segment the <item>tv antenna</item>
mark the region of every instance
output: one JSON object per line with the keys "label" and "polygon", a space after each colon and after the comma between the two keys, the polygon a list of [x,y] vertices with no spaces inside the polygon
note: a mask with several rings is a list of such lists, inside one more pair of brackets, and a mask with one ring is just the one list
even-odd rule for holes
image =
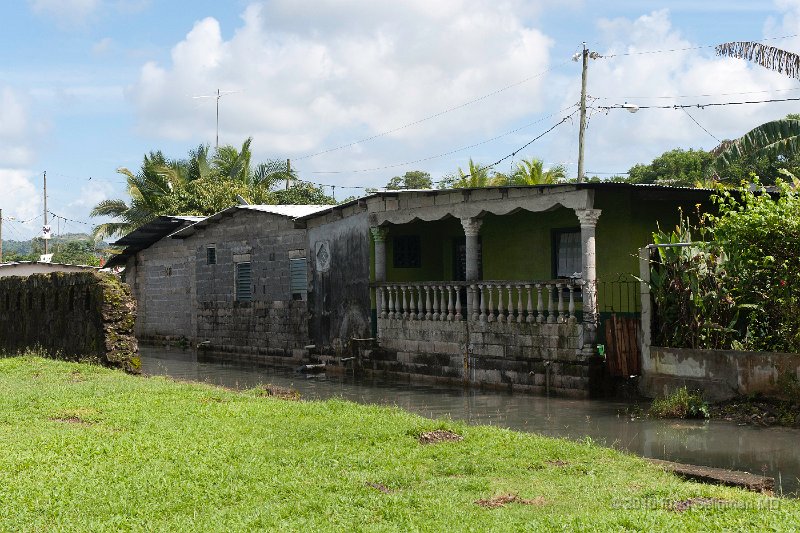
{"label": "tv antenna", "polygon": [[222,97],[231,94],[237,93],[242,91],[222,91],[219,89],[217,89],[216,94],[192,96],[193,99],[216,98],[216,136],[215,149],[218,149],[219,145],[219,102]]}

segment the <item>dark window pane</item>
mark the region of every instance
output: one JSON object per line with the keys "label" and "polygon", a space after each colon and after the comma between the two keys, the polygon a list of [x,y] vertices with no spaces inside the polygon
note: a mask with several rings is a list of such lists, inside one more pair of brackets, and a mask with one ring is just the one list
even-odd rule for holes
{"label": "dark window pane", "polygon": [[556,237],[556,278],[571,277],[582,272],[580,232],[578,229],[574,231],[569,231],[559,232]]}
{"label": "dark window pane", "polygon": [[421,252],[420,237],[416,235],[408,235],[404,236],[397,236],[393,237],[393,266],[396,268],[420,268],[421,264]]}

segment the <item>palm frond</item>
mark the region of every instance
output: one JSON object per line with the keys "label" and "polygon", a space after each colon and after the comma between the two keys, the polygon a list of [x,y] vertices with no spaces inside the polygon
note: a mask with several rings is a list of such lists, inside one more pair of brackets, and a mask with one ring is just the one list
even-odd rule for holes
{"label": "palm frond", "polygon": [[800,79],[800,58],[798,54],[753,41],[739,41],[720,44],[714,48],[717,55],[739,58],[756,63],[766,68],[786,75],[796,79]]}
{"label": "palm frond", "polygon": [[719,171],[733,163],[747,158],[764,156],[774,158],[784,154],[800,152],[800,120],[790,119],[780,119],[760,125],[738,139],[727,141],[715,149],[716,157],[714,161],[714,167]]}
{"label": "palm frond", "polygon": [[99,202],[98,204],[94,206],[90,213],[90,217],[105,216],[118,217],[123,215],[128,210],[128,206],[124,200],[120,199],[112,200],[114,199],[107,199]]}

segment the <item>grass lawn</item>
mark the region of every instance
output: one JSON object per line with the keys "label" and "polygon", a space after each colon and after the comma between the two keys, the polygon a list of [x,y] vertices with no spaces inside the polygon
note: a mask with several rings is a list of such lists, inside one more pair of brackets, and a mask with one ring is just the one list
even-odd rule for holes
{"label": "grass lawn", "polygon": [[[579,443],[487,427],[473,427],[450,421],[433,421],[396,409],[358,405],[342,401],[307,402],[282,400],[252,391],[238,392],[205,385],[131,376],[101,367],[30,357],[0,358],[0,529],[5,530],[141,530],[182,531],[291,530],[629,530],[791,529],[798,526],[800,503],[729,489],[682,481],[637,458],[587,442]],[[464,436],[462,440],[421,445],[420,434],[443,428]]]}

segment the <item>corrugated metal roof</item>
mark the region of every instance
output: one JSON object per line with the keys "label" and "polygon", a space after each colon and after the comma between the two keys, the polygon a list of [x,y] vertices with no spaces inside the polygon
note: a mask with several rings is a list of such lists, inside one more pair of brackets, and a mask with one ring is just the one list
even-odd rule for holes
{"label": "corrugated metal roof", "polygon": [[159,240],[172,233],[185,224],[198,222],[204,219],[204,217],[194,216],[160,216],[150,222],[143,225],[111,244],[115,246],[125,246],[126,248],[120,253],[110,258],[106,265],[107,268],[124,265],[128,258],[140,251],[147,248]]}
{"label": "corrugated metal roof", "polygon": [[202,229],[242,210],[256,211],[281,216],[294,219],[309,215],[326,210],[331,206],[325,205],[239,205],[228,208],[202,220],[175,232],[170,235],[171,238],[182,239],[187,238]]}
{"label": "corrugated metal roof", "polygon": [[35,265],[41,265],[54,268],[65,267],[79,268],[83,269],[100,270],[101,267],[88,265],[72,264],[51,262],[35,261],[12,261],[0,263],[0,268],[11,268],[20,266]]}

